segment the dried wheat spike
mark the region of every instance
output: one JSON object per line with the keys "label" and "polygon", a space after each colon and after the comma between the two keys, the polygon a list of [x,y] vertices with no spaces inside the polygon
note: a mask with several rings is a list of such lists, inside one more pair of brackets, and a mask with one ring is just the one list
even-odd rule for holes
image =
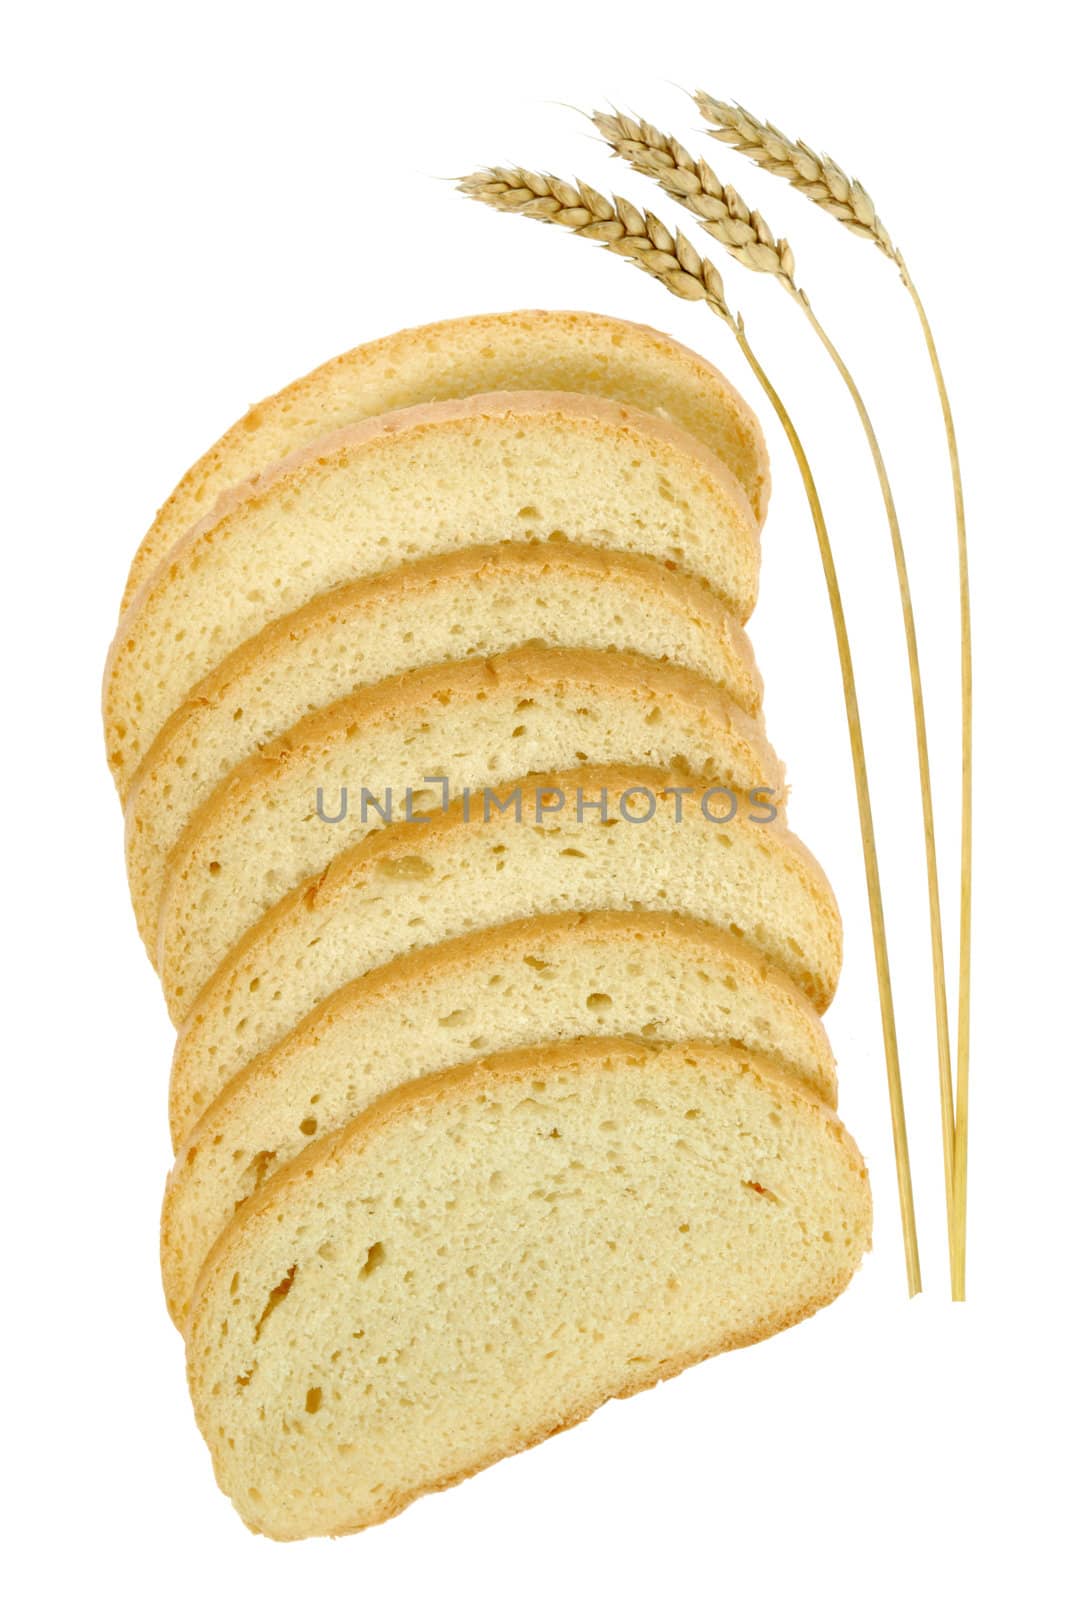
{"label": "dried wheat spike", "polygon": [[695,215],[706,231],[726,248],[731,256],[749,269],[778,276],[794,291],[794,258],[786,239],[777,240],[759,212],[751,210],[733,187],[723,185],[708,163],[692,155],[681,143],[646,121],[619,114],[595,112],[590,119],[614,152],[640,174],[652,178],[678,203]]}
{"label": "dried wheat spike", "polygon": [[830,157],[820,155],[801,141],[791,141],[772,124],[761,122],[744,108],[721,101],[700,90],[693,96],[702,116],[710,126],[712,136],[732,146],[754,162],[781,177],[844,224],[852,232],[870,241],[899,266],[903,263],[865,188],[855,179],[850,179]]}
{"label": "dried wheat spike", "polygon": [[699,254],[681,232],[672,233],[659,218],[617,195],[610,200],[589,186],[518,168],[491,167],[460,179],[459,191],[496,209],[555,224],[596,242],[654,277],[673,294],[688,301],[704,300],[711,310],[734,329],[737,322],[726,302],[718,268]]}

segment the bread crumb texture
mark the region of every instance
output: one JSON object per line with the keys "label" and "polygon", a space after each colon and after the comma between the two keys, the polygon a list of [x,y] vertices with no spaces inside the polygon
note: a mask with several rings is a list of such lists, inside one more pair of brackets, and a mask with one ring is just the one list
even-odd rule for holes
{"label": "bread crumb texture", "polygon": [[863,1161],[832,1111],[786,1076],[739,1050],[704,1044],[666,1045],[585,1040],[488,1058],[397,1089],[286,1168],[235,1216],[204,1268],[188,1333],[189,1387],[220,1484],[250,1527],[279,1539],[345,1533],[388,1518],[420,1494],[449,1485],[586,1417],[607,1399],[644,1389],[713,1353],[749,1344],[799,1321],[841,1293],[870,1243],[870,1199]]}
{"label": "bread crumb texture", "polygon": [[388,1090],[421,1075],[509,1049],[586,1036],[626,1035],[655,1041],[712,1040],[762,1052],[832,1106],[837,1083],[829,1043],[816,1013],[799,991],[734,937],[701,923],[657,913],[596,912],[553,915],[469,934],[393,962],[336,992],[282,1041],[233,1078],[185,1140],[168,1184],[162,1219],[162,1275],[172,1316],[180,1325],[188,1315],[191,1290],[208,1251],[241,1204],[314,1140],[339,1129]]}
{"label": "bread crumb texture", "polygon": [[239,764],[283,735],[306,716],[365,687],[448,660],[485,659],[527,644],[566,649],[635,652],[688,669],[714,681],[745,713],[758,716],[762,685],[744,629],[706,588],[643,557],[605,553],[585,546],[548,544],[461,550],[401,567],[386,575],[343,585],[270,625],[212,670],[165,723],[133,778],[126,804],[126,849],[130,888],[139,927],[152,959],[167,858],[193,816]]}
{"label": "bread crumb texture", "polygon": [[757,529],[745,495],[712,455],[680,431],[647,413],[573,395],[522,393],[447,402],[373,420],[324,439],[230,501],[182,538],[136,596],[121,622],[107,662],[103,706],[109,761],[122,796],[152,740],[191,690],[224,656],[272,622],[336,585],[465,546],[514,542],[568,541],[611,550],[638,552],[705,581],[744,622],[756,601],[760,549]]}
{"label": "bread crumb texture", "polygon": [[[478,796],[466,821],[452,810],[424,826],[391,824],[335,859],[326,871],[302,884],[253,926],[199,994],[179,1032],[171,1079],[170,1112],[175,1144],[245,1062],[277,1042],[331,993],[376,966],[466,932],[548,913],[611,910],[676,912],[729,932],[756,958],[769,960],[822,1012],[832,999],[842,963],[841,923],[833,893],[817,862],[781,823],[760,823],[739,814],[729,823],[714,822],[710,791],[690,778],[648,768],[614,767],[557,773],[524,785],[520,820],[509,803],[512,790],[499,790],[492,809]],[[533,821],[533,798],[578,788],[586,801],[581,821],[571,805]],[[605,793],[612,808],[618,795],[629,794],[630,823],[599,810]],[[675,823],[675,783],[685,789],[682,823]]]}
{"label": "bread crumb texture", "polygon": [[674,768],[743,792],[765,787],[783,804],[783,772],[761,729],[712,684],[685,669],[630,655],[528,648],[499,657],[439,665],[351,696],[317,712],[236,769],[193,820],[171,856],[159,913],[158,969],[174,1012],[182,1012],[239,939],[280,899],[386,820],[378,808],[360,804],[363,786],[381,800],[388,790],[399,818],[441,810],[444,792],[438,777],[446,778],[456,805],[465,789],[479,792],[529,774],[618,761]]}

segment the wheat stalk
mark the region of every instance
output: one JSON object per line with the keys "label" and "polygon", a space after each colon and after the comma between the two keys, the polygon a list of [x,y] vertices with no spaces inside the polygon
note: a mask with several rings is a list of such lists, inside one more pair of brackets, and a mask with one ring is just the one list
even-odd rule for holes
{"label": "wheat stalk", "polygon": [[[954,1113],[950,1036],[930,757],[918,643],[909,575],[900,524],[884,458],[867,407],[848,366],[812,309],[808,296],[795,283],[795,258],[786,240],[777,239],[761,214],[751,210],[733,187],[724,185],[706,160],[694,157],[679,141],[643,119],[617,113],[596,112],[590,118],[612,151],[638,172],[655,180],[675,201],[696,216],[706,232],[723,244],[733,258],[752,270],[772,274],[790,296],[797,301],[845,383],[861,421],[882,493],[897,577],[909,669],[922,810],[942,1132],[948,1244],[953,1277],[955,1242],[954,1177]],[[890,1081],[891,1104],[898,1088]]]}
{"label": "wheat stalk", "polygon": [[952,410],[939,356],[927,312],[902,254],[878,216],[872,198],[858,181],[848,178],[840,165],[801,142],[791,141],[771,124],[761,122],[744,109],[700,92],[694,97],[714,136],[789,183],[859,236],[873,244],[896,265],[920,322],[942,413],[953,487],[959,576],[960,668],[962,713],[961,846],[959,912],[959,965],[956,1088],[954,1114],[954,1216],[952,1254],[952,1297],[964,1301],[965,1287],[971,992],[972,826],[973,753],[971,608],[966,520],[960,462]]}
{"label": "wheat stalk", "polygon": [[[857,799],[889,1084],[899,1196],[910,1295],[921,1290],[921,1278],[887,939],[875,831],[857,690],[845,615],[828,529],[807,455],[785,405],[750,347],[741,318],[728,309],[716,267],[702,258],[680,234],[672,235],[660,221],[617,196],[611,202],[586,186],[517,168],[490,168],[460,180],[460,191],[497,209],[563,225],[630,259],[668,288],[688,299],[701,299],[728,325],[781,423],[801,474],[816,533],[837,644]],[[678,273],[697,288],[674,289]]]}

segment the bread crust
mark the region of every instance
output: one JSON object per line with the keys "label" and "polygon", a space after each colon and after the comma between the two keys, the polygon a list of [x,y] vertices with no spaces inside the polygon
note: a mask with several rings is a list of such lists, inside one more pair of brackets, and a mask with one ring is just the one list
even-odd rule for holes
{"label": "bread crust", "polygon": [[[242,1261],[262,1219],[311,1183],[318,1164],[338,1165],[371,1142],[396,1121],[419,1112],[427,1116],[444,1101],[483,1095],[495,1079],[531,1084],[543,1071],[573,1071],[598,1062],[615,1071],[614,1056],[652,1058],[663,1069],[676,1067],[693,1053],[715,1056],[722,1068],[752,1074],[761,1086],[788,1100],[799,1113],[822,1121],[828,1136],[840,1143],[848,1167],[865,1188],[867,1229],[861,1250],[870,1249],[870,1201],[866,1164],[844,1124],[813,1092],[758,1056],[724,1046],[695,1043],[652,1050],[639,1040],[600,1039],[511,1051],[417,1079],[391,1090],[343,1128],[317,1141],[268,1180],[267,1186],[242,1205],[209,1254],[198,1279],[185,1332],[189,1385],[198,1422],[207,1435],[197,1390],[199,1326],[208,1309],[216,1277]],[[832,1301],[846,1287],[854,1272],[845,1269],[819,1294],[783,1318],[773,1318],[738,1338],[710,1341],[696,1349],[678,1354],[665,1366],[549,1421],[507,1450],[492,1451],[464,1470],[389,1498],[376,1516],[329,1531],[332,1538],[358,1531],[392,1517],[422,1495],[455,1485],[490,1465],[577,1424],[611,1398],[628,1398],[711,1356],[758,1342],[801,1322]],[[255,1531],[285,1542],[308,1535],[280,1535],[247,1523]]]}
{"label": "bread crust", "polygon": [[618,336],[638,338],[646,349],[675,369],[689,374],[715,406],[730,413],[752,456],[746,492],[759,526],[764,522],[770,493],[770,472],[766,445],[757,418],[735,387],[710,363],[693,350],[648,325],[590,312],[533,309],[451,319],[400,331],[356,347],[332,359],[253,406],[186,472],[156,515],[133,560],[121,604],[122,615],[143,582],[180,536],[197,520],[196,507],[206,484],[252,431],[256,421],[270,413],[280,416],[317,398],[346,373],[363,375],[387,364],[396,367],[409,349],[475,337],[499,337],[511,331],[531,336],[557,328],[574,339],[587,330],[610,340]]}

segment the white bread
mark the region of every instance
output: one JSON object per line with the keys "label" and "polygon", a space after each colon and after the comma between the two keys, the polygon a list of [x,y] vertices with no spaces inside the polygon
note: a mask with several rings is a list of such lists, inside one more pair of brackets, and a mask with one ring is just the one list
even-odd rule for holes
{"label": "white bread", "polygon": [[125,813],[129,880],[138,926],[152,956],[166,858],[197,809],[237,765],[309,714],[369,684],[447,659],[491,656],[531,641],[553,647],[627,650],[674,662],[715,680],[742,709],[757,715],[762,685],[746,635],[724,606],[703,586],[643,557],[598,551],[585,546],[549,545],[501,545],[457,551],[336,589],[281,619],[235,651],[203,680],[162,729],[131,783]]}
{"label": "white bread", "polygon": [[248,638],[337,584],[390,570],[402,563],[473,545],[555,539],[646,554],[706,581],[744,621],[758,591],[759,538],[746,497],[726,467],[705,446],[656,416],[575,395],[524,393],[437,403],[378,418],[325,438],[284,462],[269,476],[225,497],[218,509],[179,542],[133,600],[117,632],[106,665],[103,712],[110,765],[122,796],[146,750],[164,723],[206,673]]}
{"label": "white bread", "polygon": [[[393,823],[334,861],[327,871],[290,894],[249,932],[201,993],[179,1033],[170,1085],[170,1119],[175,1148],[218,1093],[252,1057],[274,1045],[335,990],[397,957],[477,929],[550,913],[607,909],[681,913],[739,937],[755,960],[768,959],[822,1011],[832,998],[841,967],[841,926],[833,893],[815,859],[779,822],[757,822],[741,808],[730,822],[707,820],[731,810],[690,779],[647,769],[617,767],[561,773],[522,786],[523,808],[519,822],[506,789],[490,810],[477,795],[466,820],[454,810],[425,826]],[[584,798],[584,820],[577,821],[573,805],[534,823],[536,793],[569,792],[577,785]],[[679,800],[667,786],[676,783],[691,790]],[[641,821],[619,820],[623,795],[627,813]],[[595,809],[606,794],[608,819]]]}
{"label": "white bread", "polygon": [[678,763],[701,779],[715,778],[743,793],[763,787],[783,801],[781,769],[760,728],[708,681],[689,671],[628,654],[527,647],[499,657],[440,664],[361,691],[313,714],[235,770],[198,812],[169,859],[159,918],[158,969],[171,1007],[182,1014],[236,942],[282,897],[382,823],[376,809],[361,804],[363,787],[391,808],[392,819],[407,815],[408,794],[415,815],[441,803],[441,792],[431,774],[446,778],[454,805],[464,789],[479,790],[527,775],[591,763],[632,762],[667,768]]}
{"label": "white bread", "polygon": [[764,519],[769,495],[769,471],[763,436],[754,414],[727,380],[699,355],[651,328],[588,312],[522,311],[469,317],[401,331],[343,354],[250,409],[187,473],[157,515],[132,564],[121,610],[172,545],[212,508],[219,495],[331,431],[380,414],[426,402],[506,390],[563,390],[635,405],[670,418],[717,453],[742,484],[760,525]]}
{"label": "white bread", "polygon": [[753,1343],[802,1320],[843,1291],[870,1242],[870,1196],[862,1158],[835,1113],[787,1075],[740,1050],[699,1043],[648,1048],[643,1042],[589,1040],[498,1056],[420,1078],[386,1095],[340,1132],[311,1146],[240,1210],[212,1251],[197,1288],[187,1342],[190,1394],[220,1485],[250,1528],[279,1539],[346,1533],[382,1521],[423,1493],[445,1487],[586,1417],[609,1398],[635,1393],[707,1356]]}
{"label": "white bread", "polygon": [[568,913],[487,929],[402,958],[337,991],[282,1041],[233,1078],[182,1144],[167,1187],[162,1216],[162,1272],[168,1307],[178,1327],[187,1319],[191,1291],[208,1252],[241,1204],[316,1138],[335,1132],[381,1095],[415,1076],[507,1050],[590,1036],[627,1036],[678,1042],[698,1038],[760,1052],[832,1106],[836,1103],[836,1080],[830,1044],[816,1012],[794,986],[730,935],[701,923],[657,913]]}

